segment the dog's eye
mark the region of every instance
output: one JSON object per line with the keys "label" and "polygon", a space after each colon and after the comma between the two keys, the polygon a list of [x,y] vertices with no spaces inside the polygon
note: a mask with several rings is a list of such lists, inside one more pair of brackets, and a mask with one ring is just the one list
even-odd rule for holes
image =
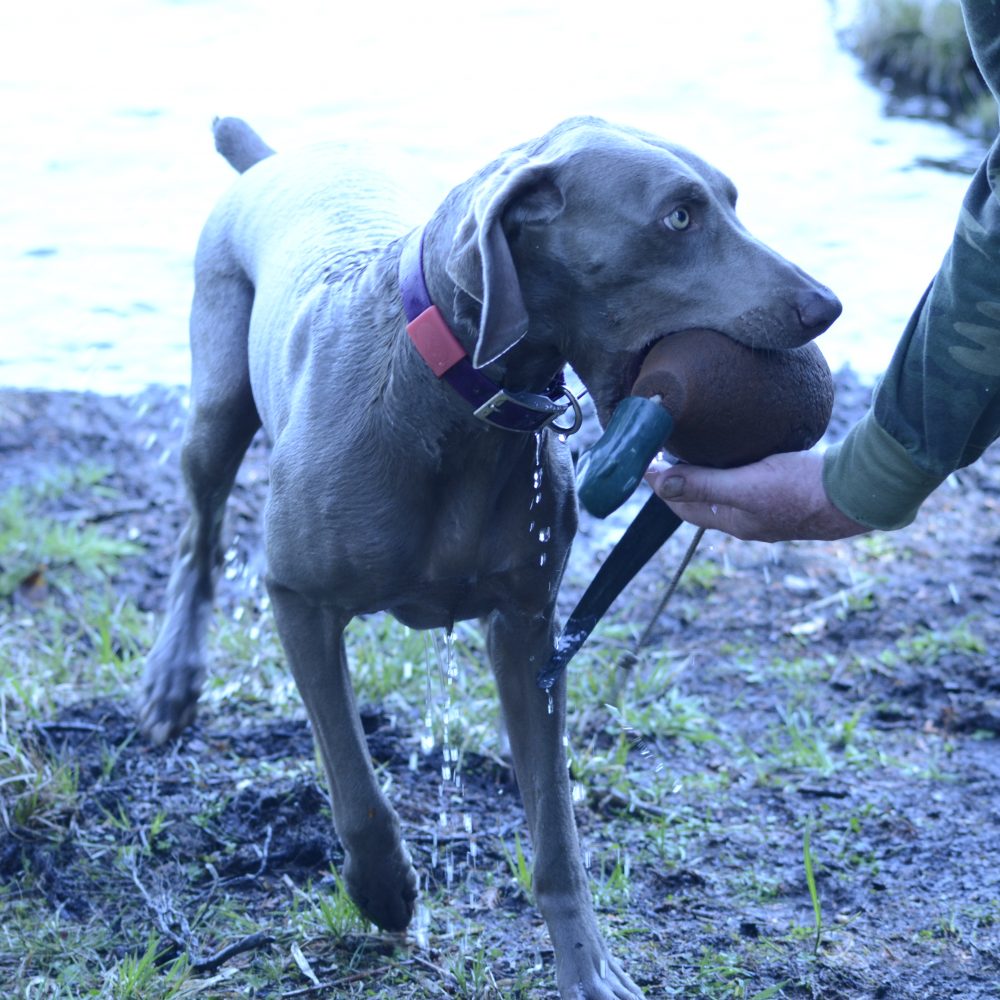
{"label": "dog's eye", "polygon": [[676,231],[683,231],[691,224],[691,215],[687,208],[683,207],[679,207],[674,209],[671,213],[664,218],[664,224],[670,229]]}

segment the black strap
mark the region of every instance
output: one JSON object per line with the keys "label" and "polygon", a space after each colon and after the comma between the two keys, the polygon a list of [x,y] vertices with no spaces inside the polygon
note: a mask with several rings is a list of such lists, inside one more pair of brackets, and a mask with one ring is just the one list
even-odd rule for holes
{"label": "black strap", "polygon": [[683,522],[655,493],[648,500],[607,557],[575,608],[562,631],[548,666],[537,674],[536,683],[543,691],[549,691],[598,622],[621,592],[653,555]]}

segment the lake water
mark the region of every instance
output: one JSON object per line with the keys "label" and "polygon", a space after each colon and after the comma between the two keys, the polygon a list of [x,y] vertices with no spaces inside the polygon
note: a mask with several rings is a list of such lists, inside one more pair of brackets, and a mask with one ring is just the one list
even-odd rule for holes
{"label": "lake water", "polygon": [[151,383],[187,382],[186,328],[193,251],[201,223],[232,174],[212,148],[209,124],[215,114],[241,114],[277,149],[333,138],[376,144],[397,167],[412,162],[428,175],[427,203],[505,149],[576,113],[594,114],[647,129],[691,148],[729,173],[741,190],[741,216],[750,229],[835,289],[846,305],[842,318],[820,343],[834,368],[847,361],[868,376],[884,369],[901,328],[949,243],[967,178],[920,164],[967,155],[968,141],[937,124],[882,118],[882,95],[860,79],[857,62],[837,46],[830,0],[729,0],[708,4],[667,0],[557,0],[545,4],[500,0],[482,6],[463,0],[337,4],[308,0],[100,0],[91,4],[21,4],[6,17],[0,45],[0,105],[4,127],[0,166],[0,243],[5,281],[0,303],[0,384],[127,393]]}

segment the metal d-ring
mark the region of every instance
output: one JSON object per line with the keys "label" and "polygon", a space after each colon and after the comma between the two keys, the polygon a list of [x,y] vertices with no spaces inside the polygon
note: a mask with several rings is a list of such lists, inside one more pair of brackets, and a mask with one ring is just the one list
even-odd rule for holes
{"label": "metal d-ring", "polygon": [[562,393],[568,400],[574,415],[572,424],[568,427],[563,427],[555,423],[555,418],[547,425],[561,435],[569,436],[576,432],[581,428],[583,421],[583,417],[581,405],[577,399],[569,389],[563,386]]}

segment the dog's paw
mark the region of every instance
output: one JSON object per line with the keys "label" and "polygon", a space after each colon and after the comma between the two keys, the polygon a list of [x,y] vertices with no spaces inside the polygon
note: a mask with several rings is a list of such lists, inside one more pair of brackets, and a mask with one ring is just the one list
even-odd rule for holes
{"label": "dog's paw", "polygon": [[198,700],[206,673],[205,666],[200,660],[188,658],[170,661],[159,656],[155,648],[149,655],[140,689],[138,703],[138,721],[141,732],[153,743],[159,745],[179,735],[195,718]]}
{"label": "dog's paw", "polygon": [[401,932],[408,926],[413,916],[417,894],[417,876],[405,845],[401,844],[392,856],[379,858],[376,865],[368,857],[363,864],[354,853],[346,853],[343,869],[343,877],[349,893],[363,915],[385,931]]}
{"label": "dog's paw", "polygon": [[566,922],[557,932],[550,926],[555,947],[556,971],[561,1000],[645,1000],[643,993],[608,950],[593,921],[589,919],[578,922],[575,926]]}
{"label": "dog's paw", "polygon": [[568,993],[560,989],[560,996],[574,1000],[645,1000],[645,995],[624,971],[613,960],[609,960],[608,965],[597,971],[596,975],[591,973],[586,980],[576,980]]}

